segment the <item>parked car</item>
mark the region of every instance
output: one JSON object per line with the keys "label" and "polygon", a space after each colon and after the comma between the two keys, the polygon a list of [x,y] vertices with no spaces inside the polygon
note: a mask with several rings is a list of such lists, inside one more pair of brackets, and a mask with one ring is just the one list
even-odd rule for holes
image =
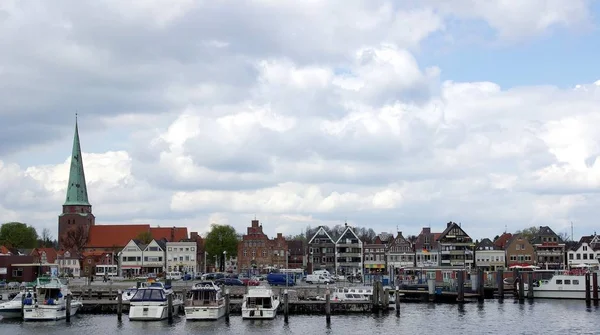
{"label": "parked car", "polygon": [[310,284],[314,283],[319,284],[333,284],[334,280],[322,274],[309,274],[311,275],[307,275],[306,282],[306,283]]}
{"label": "parked car", "polygon": [[248,277],[242,276],[238,279],[244,283],[244,285],[251,286],[259,286],[260,284],[258,278],[254,277],[250,278]]}
{"label": "parked car", "polygon": [[242,286],[246,285],[240,280],[235,278],[221,278],[214,281],[216,285],[233,286]]}
{"label": "parked car", "polygon": [[294,277],[292,274],[278,273],[271,273],[267,275],[267,280],[268,284],[273,286],[277,285],[288,286],[294,286],[295,284]]}
{"label": "parked car", "polygon": [[18,282],[9,282],[7,286],[8,289],[17,289],[22,285]]}
{"label": "parked car", "polygon": [[203,274],[201,272],[197,272],[195,275],[194,279],[198,280],[202,279]]}
{"label": "parked car", "polygon": [[184,281],[188,281],[193,279],[193,278],[192,274],[187,273],[185,274],[180,278]]}
{"label": "parked car", "polygon": [[2,289],[6,288],[7,284],[5,281],[0,281],[0,289]]}

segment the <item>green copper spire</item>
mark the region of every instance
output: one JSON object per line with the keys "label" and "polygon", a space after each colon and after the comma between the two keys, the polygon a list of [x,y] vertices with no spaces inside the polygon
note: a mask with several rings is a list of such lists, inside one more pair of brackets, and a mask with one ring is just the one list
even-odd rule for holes
{"label": "green copper spire", "polygon": [[79,205],[90,206],[88,199],[84,170],[77,124],[77,115],[76,120],[75,130],[71,160],[70,172],[69,177],[66,200],[64,205]]}

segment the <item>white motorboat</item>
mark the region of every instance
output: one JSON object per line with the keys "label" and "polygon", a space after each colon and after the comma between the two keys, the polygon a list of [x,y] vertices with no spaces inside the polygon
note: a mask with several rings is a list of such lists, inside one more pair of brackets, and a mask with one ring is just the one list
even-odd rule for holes
{"label": "white motorboat", "polygon": [[[563,299],[585,299],[585,275],[577,275],[555,274],[549,279],[536,281],[533,285],[533,294],[534,298]],[[526,295],[529,288],[528,284],[524,283],[524,288]],[[592,284],[590,279],[590,286]]]}
{"label": "white motorboat", "polygon": [[149,287],[137,289],[135,295],[129,300],[130,304],[129,309],[129,319],[133,321],[154,321],[168,319],[168,298],[170,294],[172,297],[172,312],[175,317],[183,304],[181,298],[174,294],[172,290],[161,285],[153,285],[157,283],[152,283]]}
{"label": "white motorboat", "polygon": [[244,297],[242,305],[242,317],[245,319],[272,319],[276,317],[278,308],[280,304],[278,297],[274,294],[272,290],[265,287],[259,286],[250,289]]}
{"label": "white motorboat", "polygon": [[[66,318],[67,300],[67,296],[71,294],[67,284],[63,282],[57,277],[38,277],[31,297],[27,296],[24,300],[23,317],[24,321],[39,321],[58,320]],[[70,305],[70,315],[74,316],[82,305],[81,301],[73,299]]]}
{"label": "white motorboat", "polygon": [[[0,316],[5,319],[10,318],[21,318],[22,306],[22,302],[23,294],[27,294],[24,292],[19,292],[10,300],[0,304]],[[31,291],[29,294],[31,295]]]}
{"label": "white motorboat", "polygon": [[[124,290],[121,294],[122,300],[123,301],[128,301],[134,296],[138,289],[148,287],[152,284],[151,283],[143,282],[138,282],[137,285]],[[156,287],[162,287],[164,288],[163,284],[159,282],[154,282],[157,283],[153,286]],[[118,300],[118,297],[116,297],[115,300]]]}
{"label": "white motorboat", "polygon": [[211,281],[203,281],[194,285],[185,301],[185,314],[187,320],[216,320],[224,316],[226,311],[226,302],[220,287],[216,285]]}

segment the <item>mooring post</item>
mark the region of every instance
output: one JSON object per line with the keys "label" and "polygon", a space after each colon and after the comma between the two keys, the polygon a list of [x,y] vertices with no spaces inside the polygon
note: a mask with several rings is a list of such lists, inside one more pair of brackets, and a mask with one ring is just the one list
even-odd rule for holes
{"label": "mooring post", "polygon": [[528,275],[528,291],[527,296],[529,300],[533,300],[534,297],[533,286],[535,280],[533,272],[529,272]]}
{"label": "mooring post", "polygon": [[22,304],[21,305],[21,319],[25,318],[24,317],[25,303],[25,301],[27,293],[27,291],[25,291],[22,295],[21,300]]}
{"label": "mooring post", "polygon": [[284,322],[288,322],[289,310],[289,300],[288,291],[286,288],[284,291]]}
{"label": "mooring post", "polygon": [[591,274],[587,273],[585,275],[585,298],[586,304],[590,304],[591,302],[591,290],[590,275]]}
{"label": "mooring post", "polygon": [[117,293],[118,294],[117,299],[118,300],[117,305],[117,317],[119,322],[123,321],[122,320],[122,309],[123,305],[122,294],[121,290],[118,290]]}
{"label": "mooring post", "polygon": [[461,303],[464,302],[464,271],[460,270],[457,273],[457,286],[458,284],[457,291],[457,302]]}
{"label": "mooring post", "polygon": [[478,274],[478,301],[480,302],[484,302],[485,294],[484,277],[484,273],[483,269],[479,268],[478,271],[477,276]]}
{"label": "mooring post", "polygon": [[598,293],[598,274],[597,272],[593,272],[592,275],[592,288],[593,300],[595,305],[598,305],[599,296]]}
{"label": "mooring post", "polygon": [[384,290],[383,299],[383,308],[384,310],[388,310],[390,302],[390,290],[389,288],[385,288]]}
{"label": "mooring post", "polygon": [[503,269],[499,269],[498,271],[497,269],[497,280],[498,296],[501,301],[504,297],[504,273]]}
{"label": "mooring post", "polygon": [[399,287],[397,284],[395,292],[395,302],[396,316],[400,317],[400,296]]}
{"label": "mooring post", "polygon": [[225,292],[225,318],[227,322],[229,320],[230,312],[230,292],[228,288]]}
{"label": "mooring post", "polygon": [[70,322],[71,312],[71,304],[72,296],[71,294],[67,294],[66,299],[66,322]]}
{"label": "mooring post", "polygon": [[328,288],[325,293],[325,298],[326,306],[325,304],[326,322],[329,323],[330,323],[331,319],[331,309],[330,292]]}
{"label": "mooring post", "polygon": [[168,303],[168,315],[167,313],[168,318],[168,322],[173,322],[173,294],[168,294],[167,305]]}
{"label": "mooring post", "polygon": [[88,288],[88,299],[91,299],[92,297],[92,289],[90,288]]}
{"label": "mooring post", "polygon": [[520,303],[524,303],[524,283],[523,274],[521,271],[518,276],[519,276],[518,289],[519,289],[518,294],[519,298],[518,298]]}

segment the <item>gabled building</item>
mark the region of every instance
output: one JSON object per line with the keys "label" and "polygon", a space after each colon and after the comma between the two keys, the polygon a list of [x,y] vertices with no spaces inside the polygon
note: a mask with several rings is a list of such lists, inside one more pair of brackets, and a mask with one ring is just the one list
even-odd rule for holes
{"label": "gabled building", "polygon": [[507,262],[507,267],[510,268],[514,266],[528,266],[536,264],[535,259],[535,251],[533,246],[530,242],[525,235],[517,234],[512,236],[510,240],[506,244],[505,250]]}
{"label": "gabled building", "polygon": [[452,222],[448,222],[446,228],[437,239],[439,251],[440,264],[442,267],[465,268],[471,268],[473,265],[473,255],[474,243],[470,236],[463,230],[459,224]]}
{"label": "gabled building", "polygon": [[59,275],[63,275],[76,278],[80,278],[81,262],[81,255],[75,251],[63,250],[59,250],[57,253],[56,263],[58,264],[58,271]]}
{"label": "gabled building", "polygon": [[166,242],[164,239],[160,240],[154,240],[154,239],[147,244],[145,244],[138,240],[130,240],[119,254],[119,269],[120,276],[127,277],[134,277],[151,273],[155,273],[156,274],[164,272],[166,267]]}
{"label": "gabled building", "polygon": [[496,248],[504,250],[505,249],[508,242],[512,237],[512,234],[510,233],[506,233],[506,232],[501,235],[494,241],[493,242]]}
{"label": "gabled building", "polygon": [[567,251],[567,255],[568,259],[567,261],[570,268],[576,267],[583,266],[599,265],[600,255],[600,236],[593,234],[595,235],[583,236],[581,237],[578,243],[575,244],[571,249]]}
{"label": "gabled building", "polygon": [[265,273],[275,269],[280,269],[285,267],[287,262],[288,249],[287,242],[281,233],[278,233],[276,238],[270,239],[263,231],[262,225],[255,218],[247,229],[247,233],[243,235],[241,240],[238,244],[236,267],[243,273],[251,274]]}
{"label": "gabled building", "polygon": [[142,269],[143,245],[140,241],[131,239],[126,245],[118,254],[119,260],[119,276],[127,278],[133,278],[138,276],[142,273]]}
{"label": "gabled building", "polygon": [[362,273],[363,267],[363,243],[353,229],[345,222],[345,229],[336,242],[335,246],[336,274],[346,275],[353,274]]}
{"label": "gabled building", "polygon": [[440,263],[439,264],[440,255],[438,249],[438,242],[437,240],[441,234],[439,233],[432,233],[430,227],[424,227],[420,233],[417,237],[415,244],[415,265],[417,268],[438,267]]}
{"label": "gabled building", "polygon": [[549,226],[540,226],[539,230],[532,240],[531,243],[534,247],[537,264],[540,268],[554,269],[561,269],[565,267],[565,243]]}
{"label": "gabled building", "polygon": [[485,271],[495,271],[500,269],[504,269],[506,265],[506,257],[505,250],[500,248],[493,243],[489,238],[485,238],[475,245],[475,265],[476,267]]}
{"label": "gabled building", "polygon": [[82,267],[80,273],[81,276],[89,278],[90,277],[102,276],[107,275],[112,277],[118,275],[118,262],[113,258],[115,254],[113,252],[97,251],[84,251],[82,254]]}
{"label": "gabled building", "polygon": [[308,262],[309,274],[316,270],[328,270],[331,274],[335,273],[336,267],[335,259],[336,253],[336,245],[334,240],[327,232],[322,225],[311,238],[308,242]]}
{"label": "gabled building", "polygon": [[389,273],[395,273],[397,269],[400,269],[415,266],[415,246],[408,239],[403,236],[402,232],[399,231],[396,237],[391,239],[388,245],[387,252],[387,264]]}

